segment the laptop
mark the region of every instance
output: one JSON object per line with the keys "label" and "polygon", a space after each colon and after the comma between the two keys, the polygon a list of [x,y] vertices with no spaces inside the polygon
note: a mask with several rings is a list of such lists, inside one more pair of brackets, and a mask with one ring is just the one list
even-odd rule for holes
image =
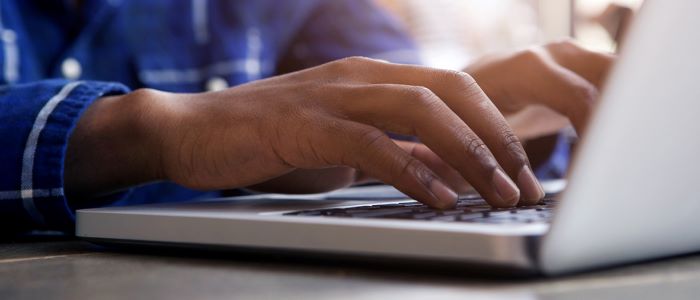
{"label": "laptop", "polygon": [[648,0],[637,17],[586,134],[581,141],[565,188],[538,205],[508,209],[492,209],[477,195],[461,195],[457,208],[449,211],[433,210],[386,186],[354,188],[326,194],[301,196],[267,194],[179,203],[86,209],[77,211],[77,236],[100,243],[188,246],[233,250],[273,251],[285,253],[349,258],[474,265],[548,275],[556,275],[700,251],[700,158],[700,58],[700,35],[696,31],[700,26],[700,0]]}

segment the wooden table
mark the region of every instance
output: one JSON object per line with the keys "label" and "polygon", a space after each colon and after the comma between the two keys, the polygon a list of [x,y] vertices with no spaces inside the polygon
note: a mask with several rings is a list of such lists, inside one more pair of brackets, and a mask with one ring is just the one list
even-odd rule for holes
{"label": "wooden table", "polygon": [[151,251],[114,251],[69,238],[32,238],[0,242],[0,299],[235,299],[665,299],[700,299],[700,255],[683,257],[558,278],[501,279],[459,274],[435,274],[417,269],[402,270],[371,265],[323,262],[265,256],[209,255],[197,252],[162,253]]}

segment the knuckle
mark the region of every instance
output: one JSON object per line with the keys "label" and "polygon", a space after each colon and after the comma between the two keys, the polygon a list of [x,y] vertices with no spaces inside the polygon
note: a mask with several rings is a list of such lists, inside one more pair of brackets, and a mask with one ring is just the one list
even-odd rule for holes
{"label": "knuckle", "polygon": [[520,140],[512,131],[508,130],[503,133],[504,148],[509,155],[513,159],[520,164],[528,162],[527,156]]}
{"label": "knuckle", "polygon": [[560,40],[550,43],[544,46],[544,49],[550,53],[556,56],[563,57],[569,59],[573,57],[584,55],[582,56],[586,56],[595,55],[595,53],[581,46],[574,40],[570,38],[565,38]]}
{"label": "knuckle", "polygon": [[467,154],[467,160],[475,167],[486,172],[491,172],[497,168],[498,164],[488,148],[482,140],[472,132],[466,130],[461,134],[463,137],[462,141]]}
{"label": "knuckle", "polygon": [[593,103],[598,97],[599,92],[598,91],[596,87],[590,84],[582,84],[584,85],[580,85],[576,90],[576,93],[581,97],[579,98],[584,100],[583,103],[587,106],[591,106]]}
{"label": "knuckle", "polygon": [[467,142],[466,146],[468,153],[475,157],[481,157],[487,154],[486,148],[486,146],[481,139],[477,138],[470,138]]}
{"label": "knuckle", "polygon": [[417,105],[425,109],[433,110],[441,106],[442,102],[439,97],[432,92],[429,88],[421,86],[410,86],[406,91],[409,95],[415,101]]}
{"label": "knuckle", "polygon": [[472,76],[465,72],[449,70],[444,72],[444,76],[448,82],[452,84],[457,86],[466,87],[470,88],[476,85],[476,80]]}
{"label": "knuckle", "polygon": [[471,97],[482,93],[481,87],[480,87],[475,79],[470,75],[464,72],[456,71],[445,71],[443,76],[441,76],[443,82],[449,86],[451,90],[466,96],[468,98],[474,98]]}
{"label": "knuckle", "polygon": [[548,48],[571,49],[578,48],[578,46],[575,41],[571,38],[563,38],[548,44],[547,45]]}
{"label": "knuckle", "polygon": [[343,59],[345,62],[352,63],[361,63],[369,60],[368,58],[360,56],[351,56]]}
{"label": "knuckle", "polygon": [[365,57],[355,56],[351,56],[353,57],[348,57],[336,60],[328,64],[330,71],[337,74],[351,74],[355,72],[358,68],[358,67],[366,64],[372,60]]}
{"label": "knuckle", "polygon": [[431,98],[435,97],[435,95],[429,88],[422,86],[411,86],[406,90],[416,98]]}
{"label": "knuckle", "polygon": [[355,66],[367,64],[372,63],[375,61],[371,59],[366,57],[358,56],[350,56],[352,57],[347,57],[339,60],[338,62],[342,65],[353,67]]}
{"label": "knuckle", "polygon": [[474,158],[481,157],[487,154],[488,151],[486,146],[483,141],[472,132],[462,132],[461,136],[463,137],[464,146],[468,154]]}
{"label": "knuckle", "polygon": [[578,84],[572,88],[573,97],[571,105],[568,105],[567,108],[569,114],[576,114],[587,113],[591,111],[595,102],[598,97],[598,91],[595,87],[590,84]]}
{"label": "knuckle", "polygon": [[515,54],[515,58],[520,61],[522,61],[528,63],[540,63],[544,61],[541,51],[541,48],[537,48],[533,47],[518,52]]}

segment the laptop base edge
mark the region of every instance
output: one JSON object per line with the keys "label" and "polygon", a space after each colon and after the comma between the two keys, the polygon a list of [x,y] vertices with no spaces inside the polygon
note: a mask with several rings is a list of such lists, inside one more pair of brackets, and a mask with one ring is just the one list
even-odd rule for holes
{"label": "laptop base edge", "polygon": [[461,276],[497,279],[541,277],[545,276],[537,267],[526,267],[515,265],[420,258],[407,258],[378,255],[366,255],[355,253],[345,253],[292,249],[281,249],[254,247],[226,245],[211,245],[195,243],[190,243],[155,241],[145,241],[103,238],[83,237],[85,241],[104,247],[103,251],[112,251],[143,255],[149,255],[221,260],[229,262],[258,263],[285,263],[313,268],[331,266],[356,269],[361,272],[367,271],[394,272],[414,272],[418,270],[441,276]]}

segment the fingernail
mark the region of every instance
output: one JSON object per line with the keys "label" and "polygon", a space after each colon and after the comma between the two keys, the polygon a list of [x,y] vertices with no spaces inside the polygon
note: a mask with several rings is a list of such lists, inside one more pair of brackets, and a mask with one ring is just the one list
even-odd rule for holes
{"label": "fingernail", "polygon": [[500,169],[496,169],[493,174],[493,183],[499,196],[501,197],[501,201],[502,205],[507,206],[511,206],[516,205],[518,201],[520,196],[520,192],[518,188],[512,180]]}
{"label": "fingernail", "polygon": [[441,201],[437,205],[441,208],[446,208],[453,207],[456,203],[458,196],[456,192],[449,188],[443,183],[439,180],[433,180],[430,185],[430,191]]}
{"label": "fingernail", "polygon": [[529,166],[524,166],[521,170],[518,175],[518,184],[522,191],[523,200],[529,204],[533,204],[543,199],[545,194],[543,189],[536,177],[532,171]]}

